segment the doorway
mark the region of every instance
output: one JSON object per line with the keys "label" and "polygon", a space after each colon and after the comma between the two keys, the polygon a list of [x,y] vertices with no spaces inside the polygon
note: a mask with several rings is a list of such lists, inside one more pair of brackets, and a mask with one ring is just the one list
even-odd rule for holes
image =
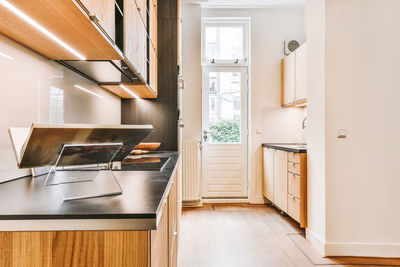
{"label": "doorway", "polygon": [[248,187],[247,166],[247,146],[248,142],[247,117],[247,94],[248,90],[247,85],[247,67],[204,67],[203,72],[202,111],[202,198],[247,198]]}

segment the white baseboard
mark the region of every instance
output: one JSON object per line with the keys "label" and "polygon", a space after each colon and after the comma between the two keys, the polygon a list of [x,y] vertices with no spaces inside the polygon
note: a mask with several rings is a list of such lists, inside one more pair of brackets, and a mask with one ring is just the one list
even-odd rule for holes
{"label": "white baseboard", "polygon": [[324,257],[335,256],[344,256],[367,257],[400,258],[400,243],[373,243],[351,242],[346,243],[334,242],[327,242],[322,239],[312,231],[306,228],[306,238],[312,245],[315,250]]}
{"label": "white baseboard", "polygon": [[347,243],[327,242],[325,245],[325,252],[326,256],[349,256],[372,257],[377,257],[400,258],[400,243],[366,243],[352,242]]}
{"label": "white baseboard", "polygon": [[307,228],[306,231],[306,239],[310,242],[312,246],[321,256],[325,256],[326,251],[325,250],[325,245],[326,245],[325,241],[313,232]]}
{"label": "white baseboard", "polygon": [[214,199],[204,199],[203,197],[202,202],[205,203],[225,203],[229,204],[244,203],[249,203],[249,201],[246,197],[246,199]]}

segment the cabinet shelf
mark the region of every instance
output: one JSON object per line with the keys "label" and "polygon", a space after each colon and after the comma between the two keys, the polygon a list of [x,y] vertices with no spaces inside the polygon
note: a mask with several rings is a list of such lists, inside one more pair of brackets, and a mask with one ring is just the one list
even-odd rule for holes
{"label": "cabinet shelf", "polygon": [[[157,98],[157,93],[147,84],[137,84],[123,83],[122,85],[140,98],[150,99],[153,98]],[[122,98],[135,98],[134,96],[125,91],[125,90],[121,88],[120,84],[109,84],[105,85],[99,85],[103,88]]]}

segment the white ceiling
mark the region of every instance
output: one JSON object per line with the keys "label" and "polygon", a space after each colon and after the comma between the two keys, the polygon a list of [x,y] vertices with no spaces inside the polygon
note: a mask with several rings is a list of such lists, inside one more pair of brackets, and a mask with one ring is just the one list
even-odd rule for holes
{"label": "white ceiling", "polygon": [[204,7],[209,8],[282,8],[286,7],[295,8],[304,8],[306,5],[306,0],[183,0],[183,2],[188,3],[193,3],[200,4]]}

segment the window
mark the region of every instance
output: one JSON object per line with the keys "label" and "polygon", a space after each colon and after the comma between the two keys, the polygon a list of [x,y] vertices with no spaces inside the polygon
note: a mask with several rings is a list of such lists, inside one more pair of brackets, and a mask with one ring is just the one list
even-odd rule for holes
{"label": "window", "polygon": [[202,22],[202,61],[203,65],[216,64],[247,64],[248,58],[248,44],[247,46],[249,22],[247,18],[230,18],[226,19],[222,18],[204,18]]}
{"label": "window", "polygon": [[218,68],[214,71],[208,70],[205,74],[208,78],[208,103],[205,104],[208,105],[207,121],[210,133],[210,143],[240,143],[241,137],[241,130],[240,130],[242,122],[241,118],[242,112],[242,87],[243,77],[240,68],[227,67],[231,69],[223,68]]}
{"label": "window", "polygon": [[249,59],[249,30],[250,22],[249,18],[202,18],[202,44],[203,96],[203,132],[206,136],[205,140],[211,144],[241,144],[243,140],[243,130],[247,128],[246,117],[247,112],[246,91]]}

